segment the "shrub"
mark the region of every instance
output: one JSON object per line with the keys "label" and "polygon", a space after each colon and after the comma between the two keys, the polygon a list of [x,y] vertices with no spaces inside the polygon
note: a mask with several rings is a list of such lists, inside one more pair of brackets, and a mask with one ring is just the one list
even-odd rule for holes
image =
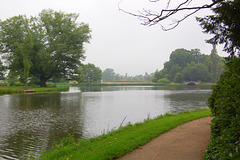
{"label": "shrub", "polygon": [[20,82],[15,82],[15,86],[25,86],[25,84]]}
{"label": "shrub", "polygon": [[169,80],[166,78],[161,78],[163,79],[159,79],[158,82],[159,83],[164,84],[169,83]]}
{"label": "shrub", "polygon": [[210,144],[207,149],[205,154],[204,159],[235,159],[239,158],[240,152],[239,154],[240,146],[240,83],[239,85],[240,79],[240,58],[228,58],[226,65],[226,71],[222,75],[217,83],[213,88],[213,92],[211,96],[208,101],[209,108],[211,109],[212,113],[215,118],[212,120],[211,133],[211,140]]}

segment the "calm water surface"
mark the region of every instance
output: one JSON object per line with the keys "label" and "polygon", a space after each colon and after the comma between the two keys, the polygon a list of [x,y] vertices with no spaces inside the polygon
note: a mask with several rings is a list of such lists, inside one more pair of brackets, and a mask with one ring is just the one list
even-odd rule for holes
{"label": "calm water surface", "polygon": [[112,129],[118,128],[125,118],[124,125],[129,122],[133,123],[142,121],[148,117],[153,118],[166,112],[173,113],[177,113],[184,110],[192,110],[198,108],[205,108],[207,99],[211,93],[211,89],[191,88],[184,88],[180,90],[167,90],[160,87],[129,87],[108,87],[90,88],[70,88],[69,92],[58,93],[40,94],[8,95],[0,96],[0,159],[20,159],[30,154],[39,156],[40,152],[50,148],[53,143],[72,133],[77,138],[88,138],[103,134]]}

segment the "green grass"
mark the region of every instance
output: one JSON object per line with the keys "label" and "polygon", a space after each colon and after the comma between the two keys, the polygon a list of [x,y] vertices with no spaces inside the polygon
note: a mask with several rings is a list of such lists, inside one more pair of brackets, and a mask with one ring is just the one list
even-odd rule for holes
{"label": "green grass", "polygon": [[186,122],[211,115],[211,110],[205,109],[203,110],[197,110],[189,112],[183,112],[176,115],[172,114],[167,114],[163,116],[160,116],[152,120],[149,119],[144,121],[143,123],[129,124],[125,127],[121,127],[117,130],[101,136],[89,139],[80,139],[76,144],[73,140],[73,137],[69,136],[62,140],[59,144],[55,146],[50,150],[45,152],[40,158],[42,160],[55,160],[53,159],[65,160],[69,157],[69,160],[105,160],[117,158],[147,143],[161,134]]}
{"label": "green grass", "polygon": [[67,91],[69,87],[70,86],[64,86],[48,87],[43,87],[27,86],[29,87],[21,86],[0,86],[0,95],[7,94],[23,94],[25,90],[32,90],[36,92],[34,93],[39,93],[56,92]]}

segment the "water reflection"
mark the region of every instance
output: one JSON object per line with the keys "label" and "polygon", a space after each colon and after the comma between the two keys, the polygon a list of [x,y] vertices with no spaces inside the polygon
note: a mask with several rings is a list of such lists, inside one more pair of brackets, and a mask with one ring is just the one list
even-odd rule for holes
{"label": "water reflection", "polygon": [[130,122],[133,123],[143,121],[149,114],[152,118],[167,112],[174,113],[184,110],[188,110],[205,107],[205,103],[211,92],[210,90],[190,90],[186,88],[185,90],[165,90],[161,87],[142,87],[136,86],[126,87],[128,86],[120,87],[112,87],[82,88],[70,88],[69,92],[48,94],[13,95],[4,96],[0,96],[0,155],[0,159],[18,159],[32,153],[38,155],[42,151],[50,148],[54,141],[58,141],[69,134],[73,134],[76,138],[87,138],[99,135],[114,128],[118,128],[125,117],[127,117],[124,123]]}
{"label": "water reflection", "polygon": [[210,95],[210,91],[208,90],[176,90],[174,91],[170,90],[169,93],[164,95],[164,99],[167,100],[169,100],[169,105],[171,113],[177,113],[181,111],[192,110],[196,109],[196,106],[201,109],[206,108],[206,104],[208,95]]}
{"label": "water reflection", "polygon": [[43,94],[41,95],[22,95],[8,96],[0,97],[9,103],[7,106],[1,106],[1,111],[3,110],[5,114],[3,118],[5,122],[1,123],[0,152],[4,152],[4,155],[8,155],[8,151],[10,155],[15,158],[20,157],[24,154],[33,152],[34,153],[47,149],[54,141],[58,141],[69,133],[73,134],[77,137],[82,137],[82,125],[80,120],[81,116],[82,110],[79,106],[81,106],[81,94]]}

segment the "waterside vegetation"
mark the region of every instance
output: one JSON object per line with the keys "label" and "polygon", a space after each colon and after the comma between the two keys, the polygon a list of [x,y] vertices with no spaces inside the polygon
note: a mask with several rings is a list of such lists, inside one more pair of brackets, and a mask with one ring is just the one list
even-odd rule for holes
{"label": "waterside vegetation", "polygon": [[119,129],[110,132],[101,136],[89,139],[79,139],[78,142],[74,142],[74,137],[69,135],[69,136],[65,138],[58,144],[52,147],[52,149],[43,153],[43,155],[38,159],[42,160],[46,160],[51,159],[51,160],[58,159],[58,160],[62,159],[64,160],[68,159],[75,160],[73,159],[82,160],[86,159],[91,160],[104,160],[117,158],[138,148],[147,143],[154,138],[165,132],[186,122],[211,115],[210,109],[205,109],[203,110],[199,110],[182,112],[178,114],[168,114],[162,115],[153,119],[146,119],[143,123],[129,124],[127,126],[123,127],[120,125]]}
{"label": "waterside vegetation", "polygon": [[55,92],[68,91],[68,90],[71,85],[63,84],[65,85],[58,84],[60,85],[50,85],[47,87],[31,86],[1,86],[0,84],[0,95],[7,94],[22,94],[28,92],[28,91],[34,93],[40,93]]}

